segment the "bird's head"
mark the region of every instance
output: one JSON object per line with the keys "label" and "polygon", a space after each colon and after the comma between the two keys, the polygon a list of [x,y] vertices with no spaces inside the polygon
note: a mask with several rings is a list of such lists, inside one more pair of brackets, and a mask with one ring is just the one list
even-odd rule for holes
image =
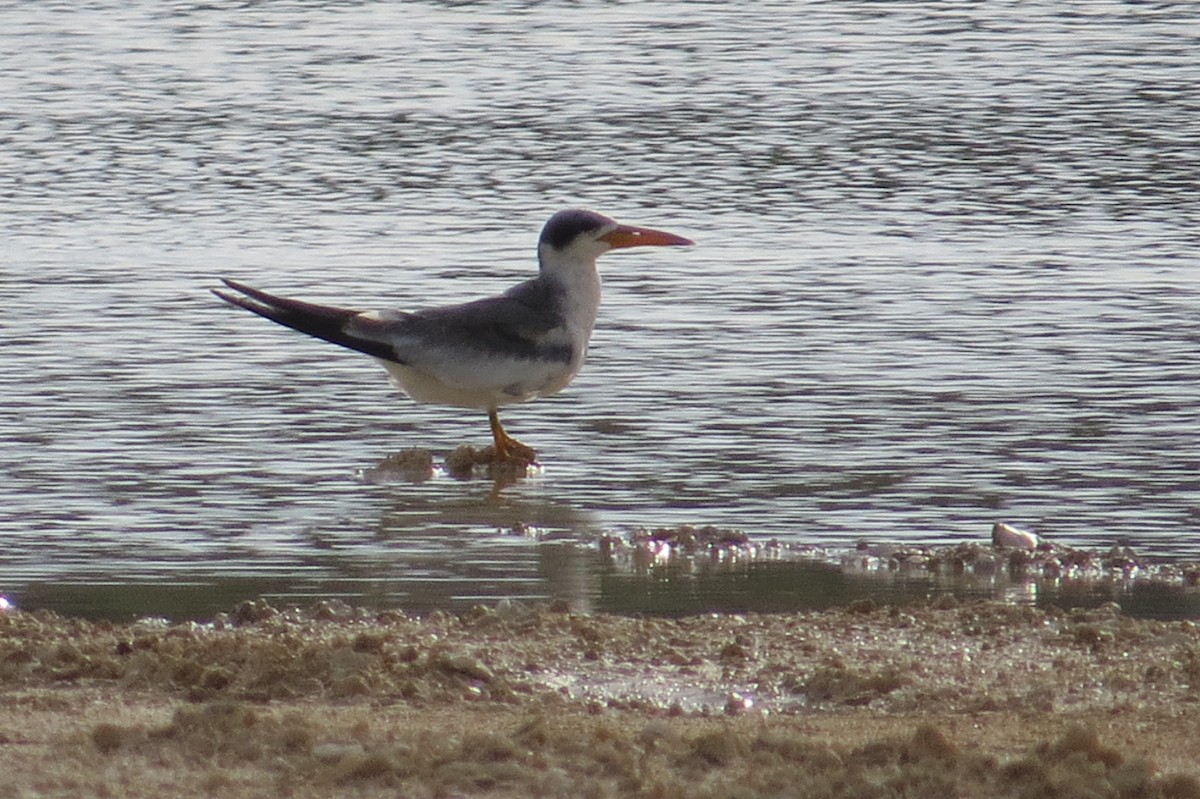
{"label": "bird's head", "polygon": [[539,259],[544,270],[549,264],[570,263],[594,263],[598,257],[609,250],[642,246],[692,245],[691,240],[667,232],[621,224],[610,218],[589,210],[573,209],[558,212],[548,220],[541,233],[539,244]]}

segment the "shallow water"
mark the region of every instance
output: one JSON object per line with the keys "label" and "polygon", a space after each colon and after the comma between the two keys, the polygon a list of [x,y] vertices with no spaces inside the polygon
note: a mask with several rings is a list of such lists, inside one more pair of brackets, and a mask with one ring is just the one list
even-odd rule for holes
{"label": "shallow water", "polygon": [[[187,592],[208,609],[245,596],[343,596],[426,609],[506,596],[592,595],[598,580],[587,552],[550,540],[685,523],[721,525],[796,543],[851,546],[858,539],[936,542],[983,539],[998,519],[1080,547],[1125,542],[1146,553],[1199,555],[1200,146],[1193,131],[1200,106],[1200,33],[1187,5],[940,4],[124,3],[6,5],[0,45],[0,286],[7,300],[0,322],[0,588],[26,604],[107,602],[156,613],[165,593]],[[401,399],[372,362],[225,308],[207,292],[222,274],[305,299],[366,307],[431,305],[494,292],[530,275],[538,227],[555,208],[579,204],[696,239],[696,248],[635,251],[604,258],[605,302],[584,373],[560,396],[505,411],[506,425],[541,451],[545,472],[498,492],[486,481],[371,482],[362,476],[395,451],[487,443],[486,419]],[[531,524],[539,537],[507,532]]]}

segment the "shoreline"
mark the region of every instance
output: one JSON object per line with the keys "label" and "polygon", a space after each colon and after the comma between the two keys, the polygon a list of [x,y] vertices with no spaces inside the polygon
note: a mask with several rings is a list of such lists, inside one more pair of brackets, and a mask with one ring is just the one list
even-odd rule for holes
{"label": "shoreline", "polygon": [[360,796],[703,796],[756,795],[1023,796],[1036,789],[1100,796],[1200,797],[1200,747],[1193,720],[1200,690],[1200,626],[1193,622],[1129,619],[1114,606],[1068,611],[939,597],[923,608],[860,602],[838,609],[793,613],[641,618],[570,613],[566,607],[511,603],[419,618],[328,603],[303,613],[247,602],[209,624],[91,622],[45,612],[0,614],[0,730],[0,755],[10,765],[3,795],[126,795],[318,796],[341,784]]}
{"label": "shoreline", "polygon": [[[1200,562],[1191,557],[1144,554],[1125,547],[1082,549],[1038,539],[1032,547],[970,541],[943,544],[869,543],[840,547],[794,544],[711,526],[638,529],[626,535],[603,534],[587,540],[544,538],[538,528],[521,525],[497,534],[522,540],[519,552],[480,571],[461,568],[461,564],[426,561],[424,567],[442,569],[439,579],[414,585],[401,574],[369,571],[291,578],[280,573],[225,575],[180,572],[131,582],[122,574],[96,574],[89,580],[46,579],[9,586],[11,599],[0,593],[0,612],[25,605],[85,618],[130,622],[149,613],[175,620],[209,621],[239,602],[260,598],[312,608],[348,597],[381,613],[468,612],[475,604],[520,601],[566,602],[575,612],[674,617],[710,613],[799,612],[829,609],[863,599],[890,605],[919,606],[947,595],[960,601],[994,600],[1039,607],[1093,608],[1116,601],[1128,615],[1146,618],[1200,620]],[[513,566],[511,558],[521,557],[522,579],[491,581],[498,568]]]}

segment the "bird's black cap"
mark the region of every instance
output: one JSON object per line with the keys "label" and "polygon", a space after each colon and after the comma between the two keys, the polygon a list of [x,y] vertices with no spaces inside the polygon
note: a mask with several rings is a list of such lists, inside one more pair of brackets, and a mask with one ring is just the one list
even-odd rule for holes
{"label": "bird's black cap", "polygon": [[565,249],[579,234],[593,231],[615,223],[614,220],[592,211],[583,209],[571,209],[558,212],[551,217],[543,228],[540,237],[540,243],[547,244],[557,250]]}

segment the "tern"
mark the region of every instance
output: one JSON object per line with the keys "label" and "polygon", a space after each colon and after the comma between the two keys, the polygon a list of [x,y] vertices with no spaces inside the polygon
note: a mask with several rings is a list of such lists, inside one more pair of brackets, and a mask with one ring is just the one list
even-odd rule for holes
{"label": "tern", "polygon": [[555,394],[567,386],[582,367],[601,299],[601,282],[595,261],[609,250],[646,246],[692,245],[689,239],[663,231],[623,224],[591,210],[571,209],[555,213],[543,227],[538,244],[538,275],[495,296],[455,305],[411,311],[395,310],[360,311],[276,296],[231,279],[221,279],[227,290],[212,289],[220,299],[302,333],[375,357],[387,371],[393,383],[416,402],[481,410],[488,413],[494,445],[493,460],[536,462],[536,451],[508,435],[499,421],[499,407]]}

